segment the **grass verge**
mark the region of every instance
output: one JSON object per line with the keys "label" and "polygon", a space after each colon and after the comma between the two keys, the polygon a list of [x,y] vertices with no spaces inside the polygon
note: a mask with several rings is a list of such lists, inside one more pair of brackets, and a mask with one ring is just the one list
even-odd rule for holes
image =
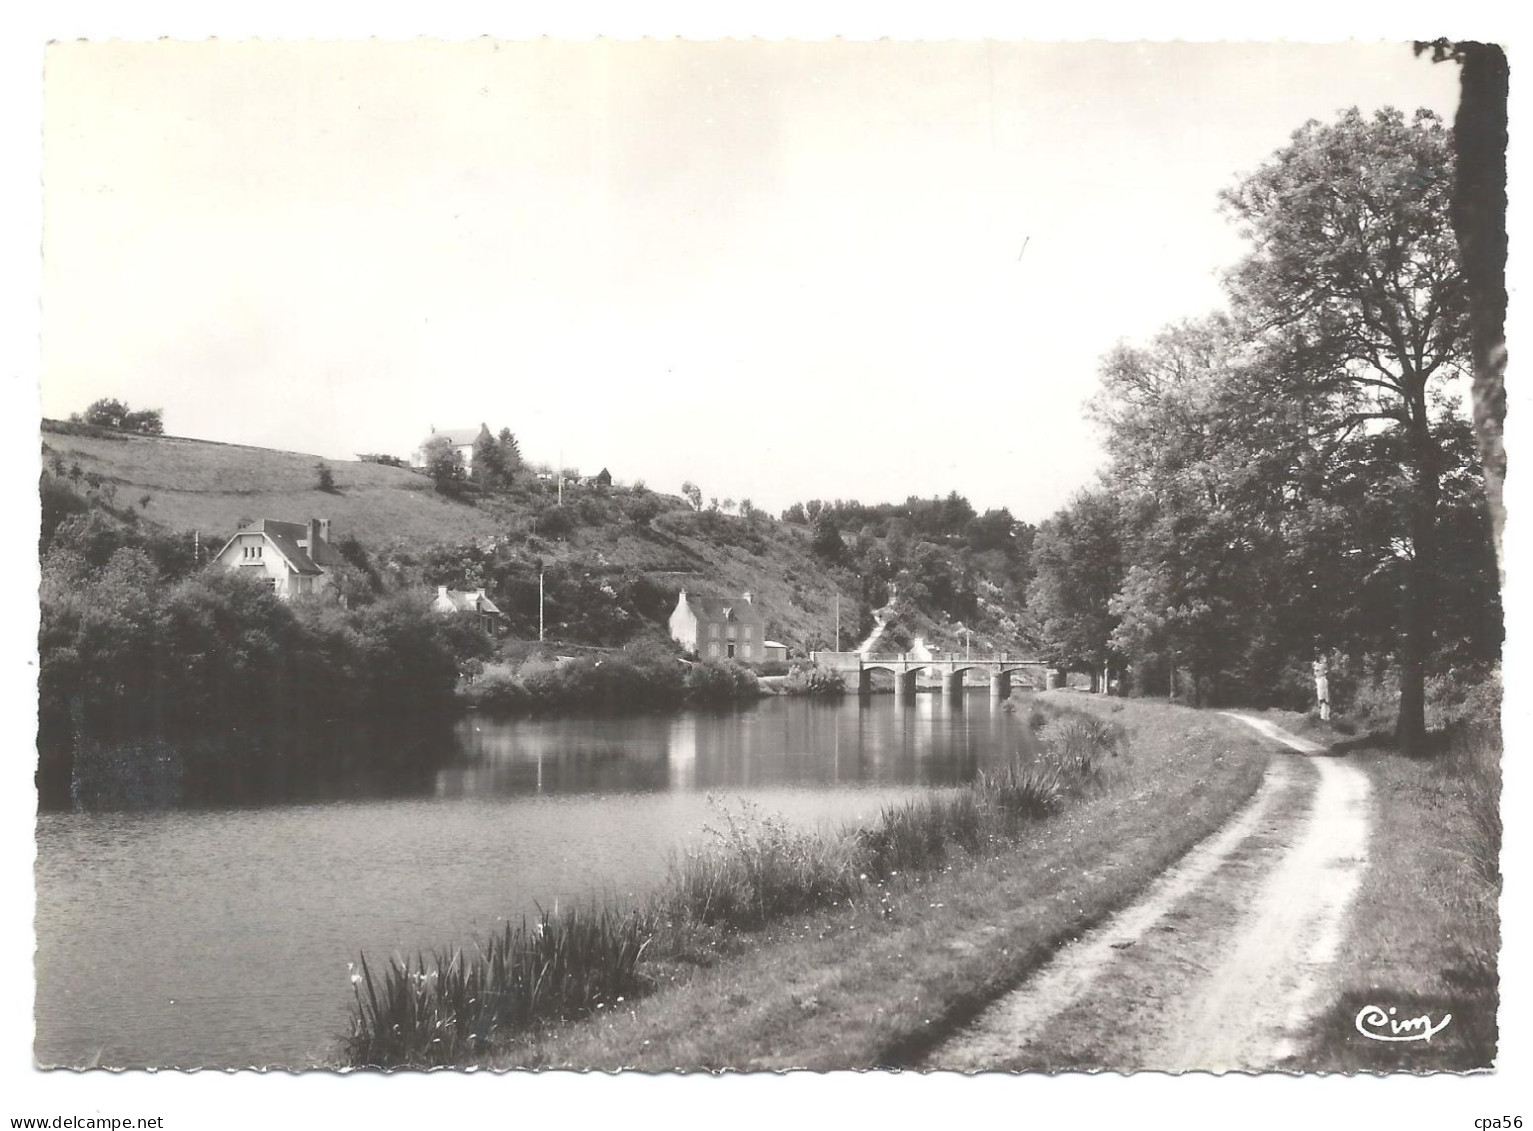
{"label": "grass verge", "polygon": [[969,801],[897,818],[922,835],[888,835],[922,864],[913,870],[898,865],[908,858],[890,854],[885,870],[858,871],[856,888],[824,890],[826,902],[744,931],[683,916],[665,922],[641,968],[650,985],[646,997],[604,1004],[594,1017],[544,1024],[472,1060],[487,1067],[698,1069],[862,1068],[916,1063],[926,1050],[1036,968],[1058,948],[1131,901],[1161,871],[1225,821],[1256,790],[1268,759],[1257,737],[1229,720],[1163,704],[1048,697],[1081,710],[1044,723],[1073,733],[1054,740],[1066,744],[1105,722],[1125,751],[1099,781],[1041,819],[1020,820],[1009,836],[941,837],[941,852],[921,848],[935,821],[954,822],[959,830],[980,828],[987,818],[965,816]]}
{"label": "grass verge", "polygon": [[[1309,1071],[1368,1072],[1465,1070],[1490,1067],[1496,1055],[1497,1033],[1500,871],[1500,736],[1494,725],[1460,725],[1446,734],[1445,749],[1432,758],[1411,759],[1380,743],[1352,748],[1348,759],[1371,774],[1375,796],[1371,861],[1359,891],[1347,940],[1337,961],[1339,1000],[1313,1022],[1302,1064]],[[1451,1013],[1452,1020],[1429,1041],[1383,1042],[1364,1037],[1357,1029],[1358,1014],[1370,1005],[1394,1013],[1397,1022],[1429,1014],[1434,1025]]]}

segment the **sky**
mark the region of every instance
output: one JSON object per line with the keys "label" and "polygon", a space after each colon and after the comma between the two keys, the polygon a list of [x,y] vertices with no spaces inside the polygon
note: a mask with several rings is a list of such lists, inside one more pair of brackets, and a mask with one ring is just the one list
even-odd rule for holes
{"label": "sky", "polygon": [[163,410],[168,433],[351,458],[361,451],[408,455],[430,428],[511,427],[525,456],[674,492],[689,479],[707,495],[779,510],[800,498],[896,499],[958,492],[1039,522],[1091,481],[1102,459],[1097,432],[1081,415],[1105,351],[1220,304],[1219,273],[1239,260],[1243,243],[1216,198],[1311,118],[1332,119],[1342,107],[1426,106],[1452,118],[1457,70],[1414,58],[1407,43],[1317,45],[503,41],[464,42],[60,42],[47,49],[44,74],[41,412],[59,418],[107,395]]}

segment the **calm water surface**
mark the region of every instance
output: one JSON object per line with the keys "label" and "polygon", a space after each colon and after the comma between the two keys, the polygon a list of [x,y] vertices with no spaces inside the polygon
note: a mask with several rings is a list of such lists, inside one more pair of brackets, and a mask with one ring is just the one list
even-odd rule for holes
{"label": "calm water surface", "polygon": [[643,893],[659,885],[675,848],[704,838],[721,802],[737,808],[743,798],[809,829],[871,819],[885,802],[969,780],[979,771],[1030,749],[1024,711],[1003,712],[980,690],[957,704],[923,694],[906,706],[887,696],[827,703],[772,698],[739,713],[507,722],[472,717],[457,727],[458,754],[423,796],[215,810],[43,814],[37,826],[37,1060],[41,1065],[301,1067],[330,1056],[349,1016],[348,960],[471,940],[502,921],[560,902]]}

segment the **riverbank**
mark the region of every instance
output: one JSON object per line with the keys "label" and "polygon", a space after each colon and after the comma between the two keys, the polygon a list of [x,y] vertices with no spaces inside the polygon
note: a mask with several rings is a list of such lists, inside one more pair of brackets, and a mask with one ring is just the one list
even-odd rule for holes
{"label": "riverbank", "polygon": [[1259,739],[1229,720],[1157,703],[1060,695],[1044,700],[1087,711],[1124,727],[1128,740],[1102,791],[1028,827],[1001,851],[954,852],[934,873],[893,875],[874,886],[872,898],[856,898],[751,931],[723,933],[701,940],[693,953],[653,970],[649,995],[605,1005],[592,1020],[550,1024],[476,1060],[481,1066],[672,1069],[856,1068],[909,1063],[1046,960],[1060,943],[1076,936],[1134,897],[1153,877],[1227,819],[1257,788],[1268,758]]}

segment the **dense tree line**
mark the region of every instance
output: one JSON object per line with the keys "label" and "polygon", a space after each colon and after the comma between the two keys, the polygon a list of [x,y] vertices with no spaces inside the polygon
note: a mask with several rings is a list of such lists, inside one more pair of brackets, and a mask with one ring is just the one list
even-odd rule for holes
{"label": "dense tree line", "polygon": [[1398,738],[1409,750],[1422,746],[1428,676],[1491,662],[1500,654],[1501,622],[1495,563],[1478,458],[1457,394],[1469,361],[1466,289],[1447,215],[1454,161],[1448,133],[1433,114],[1386,111],[1368,117],[1351,110],[1331,125],[1309,122],[1284,149],[1222,198],[1252,246],[1228,280],[1229,312],[1169,327],[1147,345],[1120,347],[1104,359],[1096,416],[1105,427],[1111,464],[1102,482],[1040,528],[1031,599],[1047,649],[1060,661],[1110,668],[1136,662],[1142,681],[1190,672],[1194,694],[1225,700],[1283,696],[1304,702],[1312,663],[1335,661],[1347,670],[1387,671],[1399,693]]}

